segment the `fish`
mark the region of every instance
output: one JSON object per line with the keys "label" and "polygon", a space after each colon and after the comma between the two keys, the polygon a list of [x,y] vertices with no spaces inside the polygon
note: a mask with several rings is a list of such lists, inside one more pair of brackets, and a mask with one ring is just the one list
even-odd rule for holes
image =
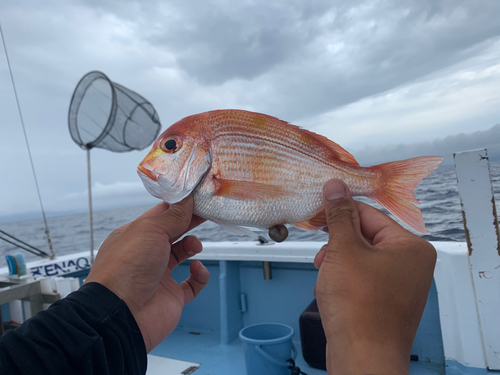
{"label": "fish", "polygon": [[161,134],[154,143],[151,150],[139,165],[137,171],[145,187],[150,194],[170,204],[177,203],[192,193],[194,200],[193,214],[212,221],[233,232],[244,235],[253,233],[247,228],[268,229],[270,234],[279,232],[287,224],[306,230],[321,230],[327,227],[322,191],[324,183],[333,178],[341,179],[349,188],[352,196],[365,196],[378,203],[415,231],[422,234],[428,233],[414,191],[419,182],[440,165],[443,158],[439,156],[423,156],[366,167],[361,166],[352,155],[338,144],[323,136],[269,115],[242,110],[228,109],[210,111],[185,117],[172,125]]}

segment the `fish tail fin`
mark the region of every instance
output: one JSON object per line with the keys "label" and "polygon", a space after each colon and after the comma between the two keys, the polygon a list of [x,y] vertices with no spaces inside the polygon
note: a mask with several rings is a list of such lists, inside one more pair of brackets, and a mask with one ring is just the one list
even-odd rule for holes
{"label": "fish tail fin", "polygon": [[429,233],[425,227],[421,211],[415,204],[419,204],[413,192],[418,183],[436,169],[443,159],[442,157],[434,156],[422,156],[400,161],[396,161],[382,164],[370,167],[370,169],[381,171],[382,181],[382,186],[376,190],[370,198],[378,203],[394,215],[419,233],[425,234]]}

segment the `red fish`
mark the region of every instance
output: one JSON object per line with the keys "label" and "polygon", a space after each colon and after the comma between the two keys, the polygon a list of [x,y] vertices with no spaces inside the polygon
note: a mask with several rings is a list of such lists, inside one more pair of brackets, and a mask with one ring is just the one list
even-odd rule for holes
{"label": "red fish", "polygon": [[378,203],[417,232],[427,233],[413,190],[421,180],[437,167],[443,158],[436,156],[423,156],[401,161],[395,161],[369,167],[361,167],[352,155],[340,146],[327,138],[270,116],[241,110],[216,110],[186,117],[169,127],[154,143],[150,152],[139,165],[138,172],[146,188],[152,195],[169,203],[176,203],[193,192],[195,214],[238,232],[238,226],[268,228],[288,224],[307,230],[318,230],[327,226],[323,205],[322,188],[327,179],[336,178],[345,181],[353,196],[365,196]]}

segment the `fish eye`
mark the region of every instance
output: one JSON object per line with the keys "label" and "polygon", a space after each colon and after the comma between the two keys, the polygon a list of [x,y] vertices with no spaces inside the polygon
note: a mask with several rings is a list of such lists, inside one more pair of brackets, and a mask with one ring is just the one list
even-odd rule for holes
{"label": "fish eye", "polygon": [[182,146],[182,141],[179,137],[175,136],[171,136],[164,140],[160,143],[160,145],[161,149],[165,152],[170,153],[174,153],[178,151]]}
{"label": "fish eye", "polygon": [[170,139],[166,142],[165,143],[165,148],[168,150],[173,150],[176,146],[176,141],[174,139]]}

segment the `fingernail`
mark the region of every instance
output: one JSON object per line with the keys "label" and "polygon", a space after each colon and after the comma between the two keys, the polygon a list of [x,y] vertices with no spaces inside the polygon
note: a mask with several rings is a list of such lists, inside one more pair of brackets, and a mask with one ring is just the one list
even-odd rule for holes
{"label": "fingernail", "polygon": [[[191,247],[187,247],[186,250],[185,250],[188,255],[193,256],[199,253],[203,250],[203,247],[201,246],[198,248],[193,248],[193,246],[189,246]],[[184,241],[191,237],[197,240],[197,237],[193,235],[189,235],[185,237],[184,237],[183,241]]]}
{"label": "fingernail", "polygon": [[325,184],[324,189],[324,195],[327,201],[328,200],[332,200],[342,198],[346,196],[346,193],[345,186],[341,183],[337,181],[329,181]]}

